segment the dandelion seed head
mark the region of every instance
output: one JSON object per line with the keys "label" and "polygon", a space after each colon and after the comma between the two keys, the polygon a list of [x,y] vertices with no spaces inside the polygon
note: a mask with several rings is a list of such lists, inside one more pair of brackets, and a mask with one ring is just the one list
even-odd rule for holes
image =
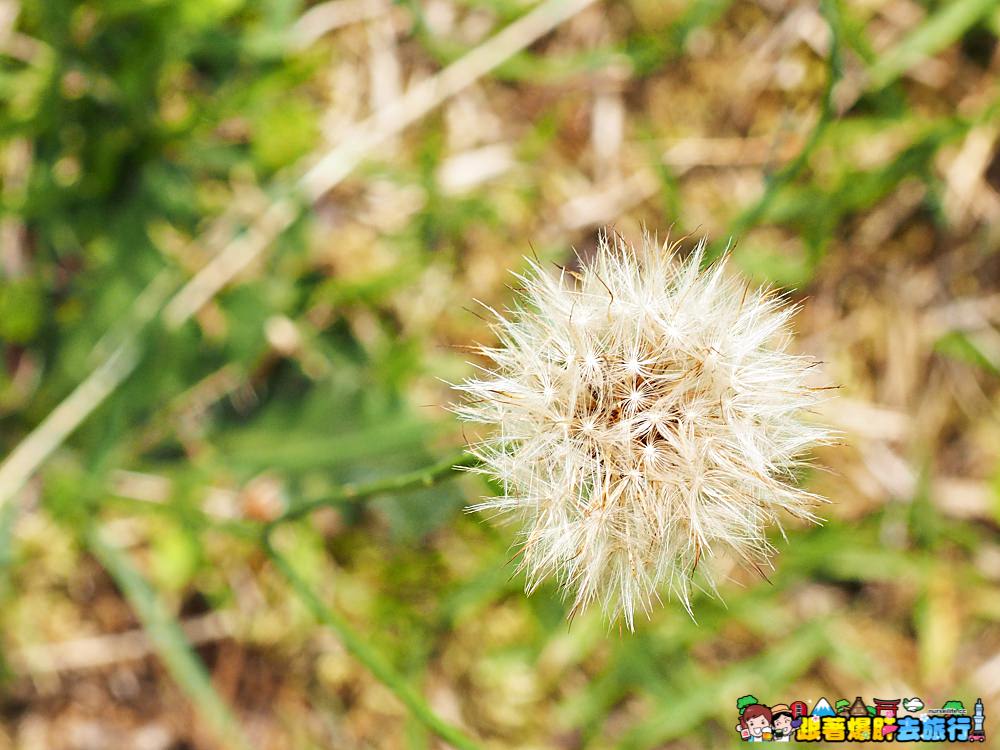
{"label": "dandelion seed head", "polygon": [[633,629],[635,610],[649,613],[662,591],[677,597],[688,611],[696,566],[714,589],[708,558],[725,549],[755,568],[767,565],[774,550],[765,533],[784,514],[815,520],[810,510],[820,498],[796,486],[794,476],[806,449],[831,437],[827,429],[802,418],[819,396],[805,384],[811,360],[789,352],[789,319],[795,310],[772,293],[751,289],[725,270],[725,259],[702,271],[704,242],[684,260],[647,238],[638,249],[602,233],[596,254],[576,272],[547,273],[536,261],[518,279],[524,287],[513,309],[495,315],[492,327],[500,345],[482,350],[491,362],[458,387],[467,397],[455,410],[463,420],[488,425],[487,436],[469,447],[481,462],[477,468],[504,488],[502,497],[484,498],[476,507],[523,518],[520,561],[530,592],[552,575],[571,599],[573,614],[595,604]]}

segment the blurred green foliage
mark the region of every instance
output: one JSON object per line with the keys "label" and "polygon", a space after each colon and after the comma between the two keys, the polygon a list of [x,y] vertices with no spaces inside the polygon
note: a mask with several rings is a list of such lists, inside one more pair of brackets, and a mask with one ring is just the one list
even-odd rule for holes
{"label": "blurred green foliage", "polygon": [[[33,588],[63,586],[33,571],[47,566],[56,580],[87,556],[101,562],[151,635],[171,674],[217,728],[234,722],[172,617],[197,601],[212,611],[238,608],[232,570],[246,568],[262,578],[263,604],[248,632],[279,655],[306,653],[314,616],[373,659],[380,679],[421,686],[430,672],[455,682],[473,733],[503,748],[569,734],[568,746],[654,748],[685,738],[699,747],[732,740],[736,698],[751,691],[766,701],[800,690],[880,679],[877,648],[859,637],[858,623],[875,609],[915,641],[918,667],[907,676],[937,689],[933,671],[957,653],[941,570],[969,597],[996,589],[975,563],[974,551],[997,540],[994,526],[946,517],[933,502],[932,461],[913,458],[920,471],[913,495],[823,527],[794,531],[768,584],[726,587],[724,603],[705,594],[695,601],[696,621],[668,608],[627,638],[610,634],[596,613],[565,627],[565,607],[551,584],[526,600],[508,559],[513,532],[458,512],[468,495],[491,489],[450,483],[418,488],[340,507],[334,521],[296,521],[280,546],[316,600],[296,604],[294,587],[269,581],[256,525],[242,525],[255,478],[276,476],[282,503],[321,500],[346,483],[362,484],[423,466],[460,438],[449,419],[422,407],[413,389],[433,377],[455,377],[461,355],[439,349],[467,332],[450,307],[426,323],[405,318],[427,302],[399,301],[428,268],[472,285],[474,262],[514,245],[522,253],[547,222],[545,175],[517,175],[509,186],[454,195],[441,190],[436,174],[448,156],[442,121],[436,114],[404,143],[404,156],[373,160],[358,178],[418,190],[424,199],[402,224],[376,238],[392,262],[357,275],[329,273],[309,219],[295,223],[258,270],[219,296],[202,315],[175,331],[143,320],[137,301],[161,277],[172,283],[199,269],[214,248],[188,245],[218,215],[233,211],[234,232],[289,189],[289,169],[321,142],[325,72],[336,45],[291,52],[287,32],[304,7],[290,0],[24,1],[17,29],[31,41],[29,55],[0,57],[0,137],[7,165],[27,153],[23,179],[4,178],[0,211],[23,224],[22,270],[0,275],[0,452],[7,454],[93,369],[116,340],[140,327],[144,346],[139,368],[42,470],[40,511],[72,545],[71,553],[12,543],[16,508],[0,509],[0,600],[8,646],[30,642]],[[876,55],[859,8],[830,0],[822,17],[836,32],[829,59],[815,59],[814,111],[798,157],[768,176],[763,193],[747,205],[731,205],[726,227],[741,237],[733,258],[751,278],[789,290],[809,291],[851,259],[843,237],[910,180],[925,190],[917,208],[923,232],[948,234],[938,159],[977,126],[996,124],[996,86],[967,110],[914,96],[904,75],[920,60],[983,37],[995,47],[1000,12],[987,0],[918,3],[923,19],[888,52]],[[546,92],[624,60],[637,82],[652,82],[686,63],[693,34],[747,11],[739,2],[619,3],[626,31],[581,49],[527,49],[496,71],[496,86],[523,86],[542,101],[515,148],[519,162],[578,176],[573,105]],[[661,182],[647,215],[690,232],[680,180],[649,146],[649,165]],[[418,2],[401,2],[414,16],[410,55],[441,66],[470,49],[466,42],[434,36]],[[934,353],[995,379],[989,344],[956,329],[935,339]],[[843,73],[835,52],[866,69],[865,84],[846,113],[839,110],[832,85]],[[142,519],[136,554],[125,555],[95,530],[101,521]],[[167,491],[153,503],[124,494],[122,470],[166,479]],[[339,716],[357,708],[309,676],[299,685],[307,700]],[[985,600],[968,608],[965,635],[995,634],[1000,612]],[[873,164],[845,157],[876,137],[902,144],[889,159]],[[652,144],[667,131],[636,97],[628,116]],[[460,2],[505,24],[524,12],[520,2]],[[537,250],[544,259],[568,257],[572,237],[547,235]],[[266,332],[278,322],[294,323],[295,343],[284,352]],[[795,240],[789,250],[752,231],[763,225]],[[428,746],[425,729],[409,726],[412,747]],[[889,586],[900,586],[894,610],[880,609]],[[223,520],[205,508],[214,489]],[[983,256],[997,252],[983,231]]]}

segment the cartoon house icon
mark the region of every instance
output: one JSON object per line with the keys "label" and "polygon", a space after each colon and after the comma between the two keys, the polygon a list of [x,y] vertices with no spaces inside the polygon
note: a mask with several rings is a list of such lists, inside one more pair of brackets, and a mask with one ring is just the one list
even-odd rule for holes
{"label": "cartoon house icon", "polygon": [[858,696],[850,707],[848,714],[849,716],[858,717],[863,717],[870,716],[866,705],[862,697]]}

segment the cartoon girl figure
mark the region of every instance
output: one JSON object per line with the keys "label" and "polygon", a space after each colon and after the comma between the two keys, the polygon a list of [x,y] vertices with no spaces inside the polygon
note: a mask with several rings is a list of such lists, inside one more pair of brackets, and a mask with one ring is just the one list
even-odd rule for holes
{"label": "cartoon girl figure", "polygon": [[759,704],[751,704],[744,709],[740,719],[741,730],[745,730],[748,735],[746,739],[750,742],[757,742],[770,741],[772,737],[772,713],[769,707]]}
{"label": "cartoon girl figure", "polygon": [[794,719],[790,708],[784,704],[778,704],[771,707],[774,742],[790,742],[793,734],[801,723],[801,718]]}

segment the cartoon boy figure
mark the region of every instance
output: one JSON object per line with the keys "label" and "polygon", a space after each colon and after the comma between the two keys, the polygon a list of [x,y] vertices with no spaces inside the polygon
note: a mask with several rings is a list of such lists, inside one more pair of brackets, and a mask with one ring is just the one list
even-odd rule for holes
{"label": "cartoon boy figure", "polygon": [[759,704],[752,704],[745,708],[740,718],[740,725],[742,730],[747,730],[747,742],[757,742],[770,741],[772,737],[772,711],[766,706]]}
{"label": "cartoon boy figure", "polygon": [[802,721],[799,719],[793,719],[793,715],[791,710],[786,704],[776,704],[771,707],[774,742],[790,742],[793,734]]}

